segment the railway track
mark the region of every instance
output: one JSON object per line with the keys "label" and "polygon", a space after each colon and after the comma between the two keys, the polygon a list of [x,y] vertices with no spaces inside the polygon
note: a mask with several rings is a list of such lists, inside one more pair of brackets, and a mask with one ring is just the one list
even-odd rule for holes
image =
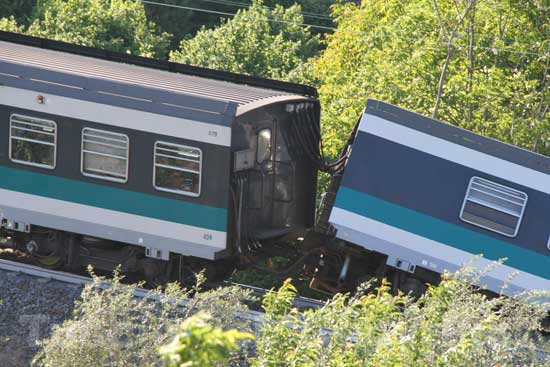
{"label": "railway track", "polygon": [[[325,301],[323,301],[306,297],[298,296],[293,300],[294,307],[300,310],[314,309],[322,307],[325,305]],[[242,284],[229,281],[224,281],[224,284],[231,286],[236,286],[245,289],[250,290],[252,295],[257,298],[262,299],[266,295],[273,291],[262,288]]]}
{"label": "railway track", "polygon": [[[0,259],[0,270],[25,274],[36,277],[53,280],[69,284],[84,285],[92,283],[92,279],[88,277],[56,270],[46,269],[38,266],[4,259]],[[294,301],[294,307],[302,310],[322,307],[325,302],[305,297],[296,297]],[[236,286],[251,291],[252,296],[260,300],[271,291],[265,289],[237,283],[227,281],[223,283],[227,286]],[[244,319],[258,324],[262,322],[263,318],[263,313],[255,310],[251,310],[237,315]],[[154,299],[155,297],[151,295],[151,291],[144,288],[135,288],[134,292],[134,296],[140,298],[149,297]],[[180,300],[183,306],[187,305],[187,300]]]}

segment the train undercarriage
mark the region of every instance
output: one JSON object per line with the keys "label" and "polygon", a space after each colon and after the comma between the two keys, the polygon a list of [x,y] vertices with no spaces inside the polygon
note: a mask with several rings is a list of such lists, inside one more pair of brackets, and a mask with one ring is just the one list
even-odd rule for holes
{"label": "train undercarriage", "polygon": [[[111,273],[115,268],[137,280],[143,280],[152,286],[164,284],[170,281],[178,281],[183,284],[189,286],[195,282],[197,273],[203,271],[209,283],[219,282],[229,277],[235,269],[253,268],[258,271],[269,273],[282,279],[289,277],[302,277],[310,278],[310,288],[328,294],[353,291],[364,282],[386,278],[392,283],[393,292],[401,291],[419,297],[425,290],[425,283],[437,283],[440,276],[431,272],[418,272],[414,275],[386,266],[386,257],[329,237],[316,230],[310,230],[304,239],[297,244],[273,243],[269,246],[264,247],[263,251],[223,260],[211,261],[188,256],[172,254],[169,261],[156,259],[146,256],[145,249],[140,247],[41,227],[33,226],[30,232],[2,230],[0,247],[14,250],[24,255],[27,260],[44,267],[74,272],[83,271],[90,265],[96,273]],[[272,267],[259,265],[274,257],[286,257],[288,265],[284,268],[273,269]]]}
{"label": "train undercarriage", "polygon": [[210,261],[193,257],[171,254],[169,261],[157,259],[147,256],[145,248],[137,246],[37,226],[33,226],[29,232],[10,231],[5,229],[0,231],[0,248],[9,249],[23,255],[26,260],[43,267],[73,272],[83,272],[90,266],[94,272],[112,273],[116,268],[133,279],[146,281],[148,285],[153,286],[164,284],[170,281],[177,281],[186,285],[192,285],[196,280],[196,274],[203,271],[208,280],[219,281],[230,275],[235,266],[229,260]]}

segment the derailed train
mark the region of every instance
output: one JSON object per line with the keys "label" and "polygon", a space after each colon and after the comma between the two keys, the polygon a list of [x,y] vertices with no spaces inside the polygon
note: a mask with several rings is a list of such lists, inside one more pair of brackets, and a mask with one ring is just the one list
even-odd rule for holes
{"label": "derailed train", "polygon": [[[329,292],[347,290],[367,278],[391,276],[395,288],[421,293],[425,282],[436,282],[441,271],[456,269],[478,253],[486,255],[474,264],[484,267],[489,261],[507,257],[507,263],[492,270],[483,279],[491,290],[498,291],[504,281],[510,282],[509,292],[528,289],[550,289],[550,241],[544,214],[550,209],[549,187],[550,159],[377,101],[369,101],[339,160],[328,164],[320,152],[320,105],[314,88],[118,54],[0,31],[0,214],[3,245],[23,249],[44,265],[76,268],[89,264],[107,271],[120,264],[125,272],[140,271],[150,280],[173,278],[182,280],[203,266],[211,275],[226,276],[236,263],[245,266],[272,255],[294,255],[296,262],[288,269],[309,271],[313,276],[312,287]],[[315,224],[316,191],[318,169],[333,175]]]}

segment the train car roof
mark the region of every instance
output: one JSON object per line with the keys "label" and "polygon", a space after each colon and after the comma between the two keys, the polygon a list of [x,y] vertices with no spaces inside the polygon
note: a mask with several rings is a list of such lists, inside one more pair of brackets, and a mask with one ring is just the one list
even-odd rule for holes
{"label": "train car roof", "polygon": [[424,116],[408,110],[377,100],[369,99],[366,106],[365,113],[379,117],[407,127],[480,152],[544,173],[550,174],[550,158],[540,154],[494,139],[480,135],[468,130]]}
{"label": "train car roof", "polygon": [[[312,100],[316,98],[316,88],[296,84],[218,71],[101,50],[6,32],[0,32],[0,73],[14,77],[56,85],[68,88],[99,92],[125,98],[173,106],[178,96],[187,96],[187,99],[180,98],[179,107],[235,116],[256,108],[276,102],[298,100]],[[103,81],[103,83],[91,83],[90,80]],[[228,122],[232,119],[224,119]]]}

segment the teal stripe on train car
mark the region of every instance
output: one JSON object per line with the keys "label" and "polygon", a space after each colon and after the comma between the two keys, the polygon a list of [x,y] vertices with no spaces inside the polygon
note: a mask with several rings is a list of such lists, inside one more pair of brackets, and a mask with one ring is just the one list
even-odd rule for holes
{"label": "teal stripe on train car", "polygon": [[341,186],[339,190],[335,205],[337,207],[418,235],[459,249],[474,254],[483,254],[487,259],[496,260],[507,258],[506,265],[550,280],[550,257],[471,230],[389,202],[364,193]]}
{"label": "teal stripe on train car", "polygon": [[147,217],[225,232],[227,221],[227,209],[219,208],[182,201],[91,183],[5,167],[0,167],[0,188],[60,200]]}

